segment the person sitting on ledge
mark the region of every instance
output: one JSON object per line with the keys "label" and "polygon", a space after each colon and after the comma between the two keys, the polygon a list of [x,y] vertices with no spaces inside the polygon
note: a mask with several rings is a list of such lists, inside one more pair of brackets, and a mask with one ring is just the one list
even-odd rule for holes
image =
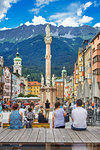
{"label": "person sitting on ledge", "polygon": [[13,110],[12,111],[9,115],[9,120],[8,121],[10,125],[9,128],[12,129],[19,129],[24,128],[22,126],[23,116],[22,112],[19,112],[19,106],[16,102],[15,104],[13,104],[12,108]]}
{"label": "person sitting on ledge", "polygon": [[53,120],[53,128],[65,128],[65,117],[67,113],[65,112],[63,108],[60,108],[60,102],[56,102],[55,105],[55,111],[53,111],[52,122]]}
{"label": "person sitting on ledge", "polygon": [[76,103],[77,108],[73,110],[72,111],[71,118],[72,116],[72,122],[73,122],[71,126],[71,129],[79,131],[84,130],[86,130],[87,126],[86,122],[87,118],[87,109],[86,111],[83,107],[82,109],[82,100],[80,99],[78,99]]}

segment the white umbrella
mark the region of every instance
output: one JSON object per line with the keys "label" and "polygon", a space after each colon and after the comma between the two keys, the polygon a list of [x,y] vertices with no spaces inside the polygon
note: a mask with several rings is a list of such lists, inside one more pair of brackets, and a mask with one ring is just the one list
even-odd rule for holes
{"label": "white umbrella", "polygon": [[86,102],[86,100],[90,98],[90,89],[87,78],[86,78],[83,85],[83,94],[84,102]]}
{"label": "white umbrella", "polygon": [[82,98],[82,86],[80,82],[79,82],[77,94],[77,98],[80,99],[78,98]]}

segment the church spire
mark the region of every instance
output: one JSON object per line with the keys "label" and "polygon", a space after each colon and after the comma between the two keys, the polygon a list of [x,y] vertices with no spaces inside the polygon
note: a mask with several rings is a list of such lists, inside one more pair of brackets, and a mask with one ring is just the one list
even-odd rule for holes
{"label": "church spire", "polygon": [[22,75],[22,65],[21,64],[22,60],[19,56],[18,47],[17,50],[16,57],[14,59],[13,72],[15,73],[19,73],[17,74]]}

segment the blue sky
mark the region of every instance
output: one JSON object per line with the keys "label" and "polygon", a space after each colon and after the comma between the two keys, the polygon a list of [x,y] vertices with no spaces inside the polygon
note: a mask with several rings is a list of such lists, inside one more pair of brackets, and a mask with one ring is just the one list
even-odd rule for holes
{"label": "blue sky", "polygon": [[99,26],[100,28],[100,1],[98,0],[90,0],[92,1],[84,0],[79,1],[75,0],[0,0],[0,29],[3,30],[7,28],[12,28],[17,27],[23,24],[26,24],[27,26],[32,24],[34,25],[41,24],[39,23],[44,24],[48,22],[54,25],[61,26],[59,25],[68,26],[74,26],[76,27],[84,25],[97,26]]}

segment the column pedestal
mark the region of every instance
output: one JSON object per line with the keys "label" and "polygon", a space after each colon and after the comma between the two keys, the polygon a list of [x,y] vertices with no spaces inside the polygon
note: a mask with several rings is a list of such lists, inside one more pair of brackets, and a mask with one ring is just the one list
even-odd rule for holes
{"label": "column pedestal", "polygon": [[50,106],[53,107],[54,107],[56,100],[56,88],[52,87],[51,87],[43,86],[45,87],[41,87],[40,90],[40,105],[46,106],[45,105],[47,99],[48,99],[50,103]]}

